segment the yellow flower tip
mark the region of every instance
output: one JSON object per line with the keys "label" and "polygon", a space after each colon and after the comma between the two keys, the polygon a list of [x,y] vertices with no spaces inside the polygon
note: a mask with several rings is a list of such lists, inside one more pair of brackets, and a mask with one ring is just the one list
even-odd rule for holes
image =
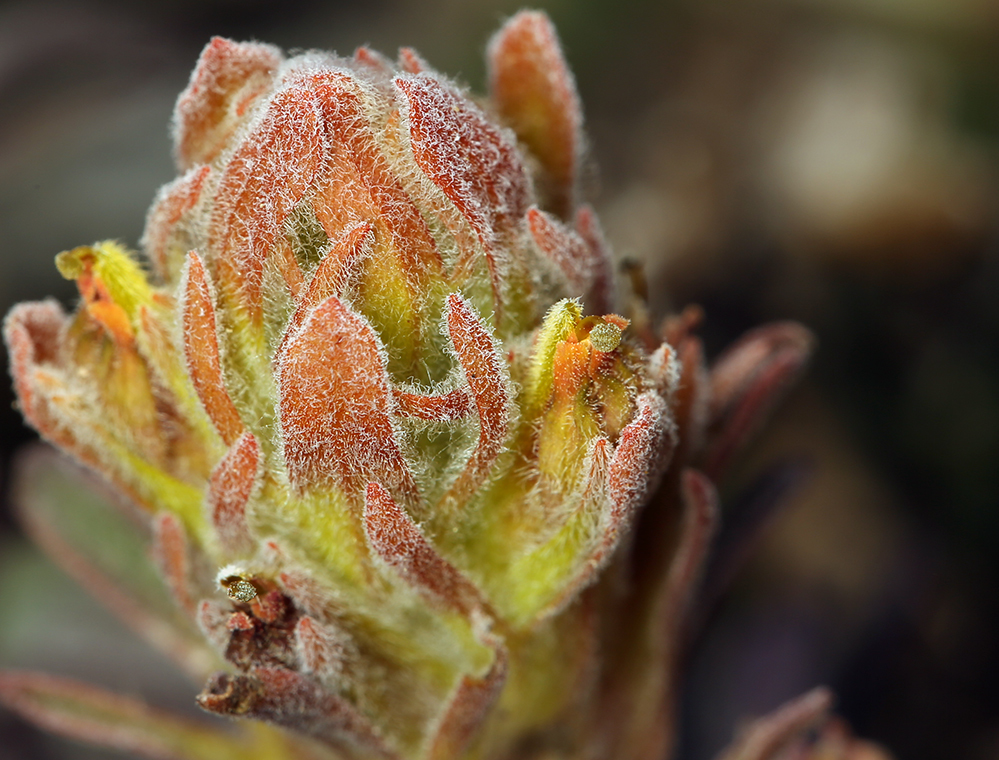
{"label": "yellow flower tip", "polygon": [[[637,386],[634,380],[634,353],[621,341],[629,320],[614,314],[581,318],[578,309],[568,308],[550,312],[539,341],[547,351],[548,345],[541,342],[559,337],[551,349],[551,360],[544,365],[547,373],[538,387],[545,391],[538,399],[542,416],[538,434],[538,470],[565,495],[575,489],[583,464],[583,454],[596,437],[605,436],[615,441],[634,415]],[[540,348],[536,353],[536,362],[541,356]]]}
{"label": "yellow flower tip", "polygon": [[56,258],[56,267],[64,278],[76,281],[87,315],[103,327],[118,344],[130,344],[142,327],[142,313],[144,308],[158,303],[162,309],[164,299],[150,285],[142,268],[129,251],[115,241],[105,241],[89,246],[82,246],[59,254]]}
{"label": "yellow flower tip", "polygon": [[152,303],[155,295],[141,267],[128,250],[113,241],[104,241],[91,246],[81,246],[57,255],[55,261],[57,269],[63,277],[69,280],[75,280],[89,312],[117,338],[131,337],[132,329],[139,318],[141,307]]}
{"label": "yellow flower tip", "polygon": [[577,299],[563,299],[552,306],[547,313],[535,341],[534,352],[530,370],[528,398],[527,406],[536,408],[544,404],[550,393],[554,377],[554,367],[558,345],[574,334],[582,318],[581,302]]}
{"label": "yellow flower tip", "polygon": [[576,490],[587,449],[597,437],[606,436],[616,439],[624,425],[630,420],[634,410],[634,384],[631,380],[632,372],[623,354],[622,334],[629,322],[616,315],[582,317],[578,302],[564,301],[551,308],[536,342],[535,361],[536,381],[534,387],[538,412],[542,415],[538,433],[538,466],[540,474],[564,497]]}
{"label": "yellow flower tip", "polygon": [[93,249],[88,246],[83,246],[59,253],[55,258],[56,268],[65,280],[76,280],[83,276],[92,263],[93,257]]}
{"label": "yellow flower tip", "polygon": [[[557,397],[574,397],[593,383],[609,378],[624,382],[630,374],[619,355],[624,331],[630,322],[617,315],[593,316],[582,318],[578,302],[565,300],[551,309],[536,342],[532,380],[537,402],[545,406],[553,395]],[[580,399],[580,403],[588,403],[587,399]]]}
{"label": "yellow flower tip", "polygon": [[94,266],[96,275],[104,282],[112,299],[124,309],[131,319],[137,319],[140,306],[150,303],[153,299],[153,291],[141,266],[127,249],[112,241],[105,241],[96,246],[97,258]]}

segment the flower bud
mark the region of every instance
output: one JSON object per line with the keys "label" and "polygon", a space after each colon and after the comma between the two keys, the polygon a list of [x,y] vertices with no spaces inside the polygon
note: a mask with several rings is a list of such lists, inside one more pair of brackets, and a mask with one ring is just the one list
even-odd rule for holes
{"label": "flower bud", "polygon": [[[539,756],[590,756],[589,747],[621,745],[623,758],[658,724],[666,673],[629,662],[629,637],[652,650],[667,609],[693,583],[715,510],[711,484],[693,471],[669,480],[675,508],[662,508],[653,523],[685,518],[677,556],[686,570],[678,583],[658,555],[678,531],[658,530],[650,557],[624,541],[667,466],[679,435],[702,435],[703,371],[697,339],[679,334],[677,349],[639,334],[613,309],[613,266],[593,211],[579,204],[582,116],[574,84],[549,21],[542,14],[523,12],[510,19],[489,46],[491,101],[474,99],[407,48],[397,65],[363,47],[351,58],[312,52],[287,59],[273,47],[214,39],[205,50],[176,108],[173,133],[179,178],[159,191],[143,239],[151,276],[120,246],[109,241],[59,254],[56,267],[79,286],[82,302],[72,317],[50,303],[17,306],[4,326],[21,409],[42,435],[118,485],[145,513],[165,583],[223,667],[197,699],[207,711],[253,719],[312,737],[345,756],[406,758],[521,757],[532,746]],[[624,577],[639,578],[631,598],[614,590]]]}

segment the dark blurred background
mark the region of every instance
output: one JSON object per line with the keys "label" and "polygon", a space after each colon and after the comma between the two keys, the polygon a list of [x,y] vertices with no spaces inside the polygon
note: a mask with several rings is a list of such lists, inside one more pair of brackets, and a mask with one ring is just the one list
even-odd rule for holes
{"label": "dark blurred background", "polygon": [[[889,746],[900,759],[999,758],[999,210],[999,4],[992,0],[555,0],[541,3],[558,26],[585,104],[594,165],[589,191],[618,255],[643,262],[658,314],[696,301],[707,311],[703,332],[712,355],[751,326],[773,319],[798,319],[816,331],[820,347],[810,372],[723,491],[730,511],[760,468],[787,457],[807,457],[812,475],[770,520],[740,573],[707,614],[688,663],[681,754],[684,760],[707,760],[729,740],[735,725],[822,681],[839,693],[838,709],[859,733]],[[349,53],[362,42],[389,53],[410,44],[438,68],[482,91],[484,42],[518,3],[451,0],[277,3],[248,1],[0,3],[0,312],[18,301],[54,295],[69,304],[74,295],[51,263],[60,250],[112,236],[136,247],[154,191],[173,177],[168,130],[171,109],[201,48],[212,34]],[[194,691],[38,555],[22,538],[7,504],[12,452],[35,437],[19,421],[6,380],[0,388],[0,665],[38,668],[93,680],[162,705],[189,708]],[[0,758],[112,757],[46,736],[0,712]]]}

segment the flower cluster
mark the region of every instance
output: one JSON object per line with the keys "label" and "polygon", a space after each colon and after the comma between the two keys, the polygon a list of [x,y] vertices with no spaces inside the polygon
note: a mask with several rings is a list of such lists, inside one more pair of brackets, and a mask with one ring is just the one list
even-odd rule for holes
{"label": "flower cluster", "polygon": [[[206,48],[176,108],[174,131],[179,178],[159,191],[143,237],[149,272],[117,243],[104,242],[59,254],[57,267],[80,288],[81,306],[69,317],[53,302],[22,304],[8,316],[5,331],[21,410],[44,437],[100,473],[133,501],[147,521],[165,584],[180,610],[205,636],[156,637],[196,676],[214,670],[197,702],[208,711],[290,729],[249,747],[242,738],[213,737],[238,757],[346,756],[443,759],[464,757],[660,757],[670,747],[674,660],[684,617],[716,516],[712,482],[806,360],[811,338],[796,324],[772,325],[746,337],[708,370],[690,311],[654,330],[639,308],[627,318],[615,313],[614,270],[594,213],[578,197],[584,147],[580,102],[553,30],[544,15],[524,12],[510,19],[489,45],[490,98],[479,102],[406,48],[395,63],[364,47],[348,58],[314,52],[287,59],[274,47],[215,39]],[[4,700],[29,714],[66,712],[73,700],[129,711],[60,683],[9,675],[0,684]],[[127,747],[155,754],[164,733],[192,731],[165,721]],[[194,740],[168,757],[201,757]]]}

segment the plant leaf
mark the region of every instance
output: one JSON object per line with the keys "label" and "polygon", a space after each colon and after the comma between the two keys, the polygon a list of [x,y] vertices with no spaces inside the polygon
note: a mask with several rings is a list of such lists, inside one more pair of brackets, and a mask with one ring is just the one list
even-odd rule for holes
{"label": "plant leaf", "polygon": [[218,663],[201,636],[175,605],[170,591],[161,580],[149,553],[150,534],[138,520],[130,520],[105,492],[94,478],[46,447],[38,446],[24,452],[13,469],[17,476],[13,491],[13,499],[28,533],[50,558],[115,615],[140,635],[170,656],[195,678],[201,679]]}
{"label": "plant leaf", "polygon": [[207,725],[179,718],[151,708],[140,701],[115,694],[70,680],[30,672],[0,671],[0,702],[27,720],[45,729],[74,739],[122,750],[158,760],[250,760],[255,757],[263,759],[247,740]]}
{"label": "plant leaf", "polygon": [[827,688],[818,687],[786,703],[773,712],[750,723],[736,738],[730,747],[723,752],[717,760],[776,760],[780,752],[810,729],[820,723],[826,716],[831,706],[832,696]]}

